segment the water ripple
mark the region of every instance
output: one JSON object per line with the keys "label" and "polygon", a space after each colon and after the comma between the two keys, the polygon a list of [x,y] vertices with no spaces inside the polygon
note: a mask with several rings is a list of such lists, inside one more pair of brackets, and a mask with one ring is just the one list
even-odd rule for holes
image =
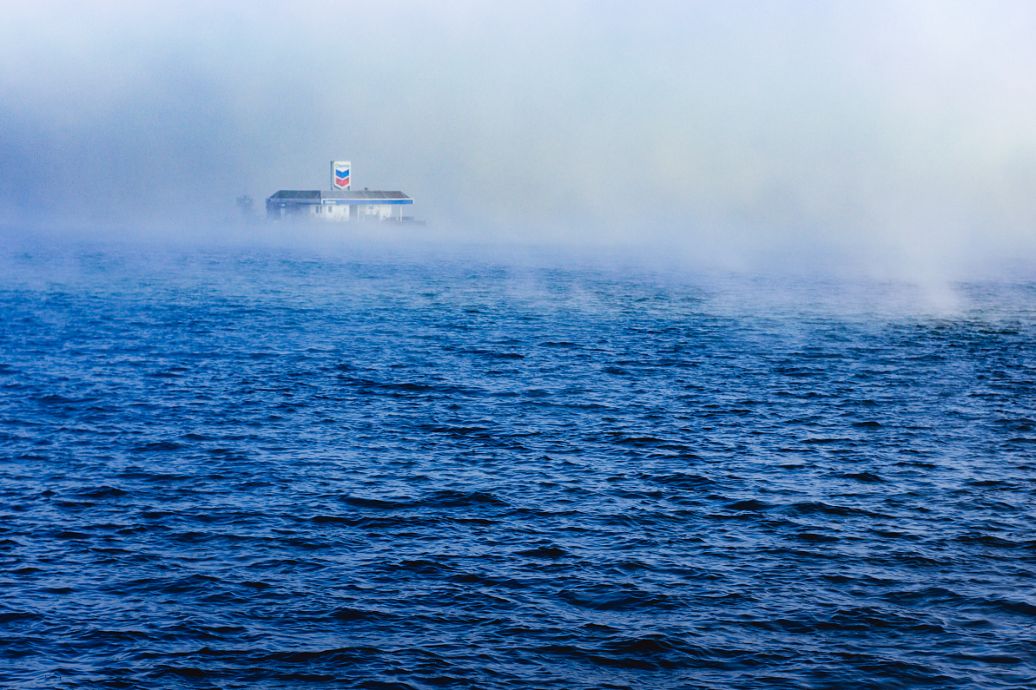
{"label": "water ripple", "polygon": [[70,260],[81,272],[56,273],[46,256],[19,259],[20,272],[0,277],[0,686],[25,688],[168,687],[538,688],[1035,687],[1036,549],[1036,309],[1031,285],[961,285],[962,313],[932,316],[897,308],[890,287],[870,284],[866,308],[832,307],[839,285],[694,284],[657,276],[575,267],[533,267],[225,254],[146,257],[89,252]]}

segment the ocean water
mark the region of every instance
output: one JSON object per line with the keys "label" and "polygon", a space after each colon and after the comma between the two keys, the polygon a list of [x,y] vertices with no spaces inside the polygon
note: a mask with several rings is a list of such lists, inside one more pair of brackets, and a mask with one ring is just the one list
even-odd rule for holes
{"label": "ocean water", "polygon": [[708,278],[575,262],[241,248],[203,251],[80,247],[62,250],[6,250],[0,286],[0,688],[57,688],[1018,688],[1036,685],[1036,283],[959,283],[935,301],[908,285]]}

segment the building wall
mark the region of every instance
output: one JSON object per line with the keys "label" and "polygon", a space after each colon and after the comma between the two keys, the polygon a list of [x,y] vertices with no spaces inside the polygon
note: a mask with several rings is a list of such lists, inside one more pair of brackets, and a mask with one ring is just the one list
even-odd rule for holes
{"label": "building wall", "polygon": [[402,219],[403,205],[382,203],[360,204],[345,204],[283,203],[272,202],[267,205],[268,218],[276,219],[283,218],[308,219],[327,222],[342,222],[370,220],[381,220]]}
{"label": "building wall", "polygon": [[350,207],[346,205],[339,205],[326,204],[322,205],[315,205],[314,215],[320,220],[331,222],[345,222],[351,219]]}
{"label": "building wall", "polygon": [[319,211],[314,211],[314,215],[319,219],[328,221],[373,220],[385,220],[399,217],[401,211],[391,204],[368,204],[346,205],[342,204],[332,205],[328,204],[321,207]]}
{"label": "building wall", "polygon": [[395,216],[393,206],[388,204],[369,204],[365,205],[356,205],[358,219],[376,220],[389,219]]}

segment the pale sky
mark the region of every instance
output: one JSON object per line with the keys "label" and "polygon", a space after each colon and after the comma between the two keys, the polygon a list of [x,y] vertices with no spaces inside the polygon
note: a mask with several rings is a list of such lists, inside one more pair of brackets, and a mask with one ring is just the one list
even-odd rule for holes
{"label": "pale sky", "polygon": [[351,159],[355,186],[404,190],[416,198],[414,210],[440,228],[498,238],[528,237],[571,244],[609,242],[738,258],[814,254],[817,261],[850,256],[944,269],[965,260],[1036,257],[1036,2],[726,1],[710,2],[450,2],[177,3],[73,2],[6,8],[0,28],[0,222],[131,222],[227,216],[240,193],[261,200],[278,189],[325,187],[329,159]]}

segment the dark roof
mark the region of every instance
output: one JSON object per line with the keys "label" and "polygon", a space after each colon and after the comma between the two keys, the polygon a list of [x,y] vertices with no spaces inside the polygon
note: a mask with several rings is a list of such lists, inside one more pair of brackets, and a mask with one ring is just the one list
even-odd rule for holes
{"label": "dark roof", "polygon": [[280,190],[270,197],[270,199],[287,200],[319,200],[322,192],[314,190]]}
{"label": "dark roof", "polygon": [[279,190],[271,196],[268,200],[307,202],[317,203],[323,199],[329,199],[346,201],[379,200],[409,200],[409,196],[400,191],[362,190],[334,191],[304,190]]}
{"label": "dark roof", "polygon": [[321,198],[326,199],[344,199],[348,200],[377,199],[406,199],[410,197],[401,191],[350,190],[347,191],[324,191],[320,192]]}

